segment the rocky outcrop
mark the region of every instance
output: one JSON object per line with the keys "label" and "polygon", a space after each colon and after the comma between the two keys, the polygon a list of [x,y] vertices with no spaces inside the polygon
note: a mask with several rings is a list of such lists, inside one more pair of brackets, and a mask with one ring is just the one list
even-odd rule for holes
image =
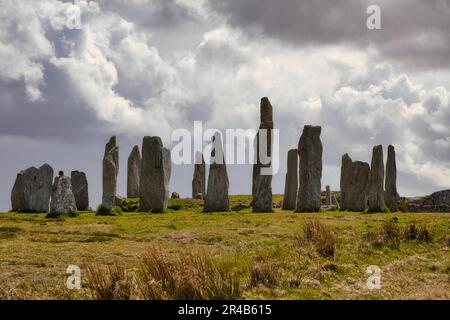
{"label": "rocky outcrop", "polygon": [[443,191],[436,192],[428,196],[410,199],[408,199],[408,208],[410,212],[450,212],[450,190],[445,190]]}
{"label": "rocky outcrop", "polygon": [[51,194],[52,190],[53,170],[48,164],[45,164],[38,169],[34,167],[29,168],[17,174],[16,180],[11,193],[12,210],[19,212],[48,212]]}
{"label": "rocky outcrop", "polygon": [[296,212],[316,212],[320,210],[321,204],[321,188],[322,166],[322,158],[323,148],[320,138],[321,130],[321,126],[305,126],[298,146],[298,151],[300,160],[299,165],[299,186],[296,205]]}

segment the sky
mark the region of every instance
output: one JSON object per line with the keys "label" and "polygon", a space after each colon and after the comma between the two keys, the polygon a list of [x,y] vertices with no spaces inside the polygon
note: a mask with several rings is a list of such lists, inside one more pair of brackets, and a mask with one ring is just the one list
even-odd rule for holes
{"label": "sky", "polygon": [[[101,201],[102,162],[104,147],[110,136],[116,135],[120,152],[118,195],[126,195],[126,161],[134,145],[141,145],[143,136],[160,136],[165,146],[172,149],[171,133],[176,129],[192,130],[194,121],[202,121],[204,128],[231,129],[235,128],[256,129],[259,125],[259,104],[262,97],[268,96],[274,108],[274,126],[280,131],[280,170],[273,178],[273,193],[283,193],[287,150],[296,147],[304,125],[321,125],[324,152],[322,185],[338,190],[342,154],[348,153],[353,160],[370,161],[373,146],[383,144],[386,158],[388,144],[396,146],[399,193],[403,196],[424,195],[450,187],[450,2],[446,0],[370,0],[328,1],[324,0],[117,0],[79,1],[75,4],[80,10],[80,28],[70,28],[72,1],[42,0],[0,0],[0,211],[10,209],[10,194],[17,172],[32,166],[49,163],[56,172],[78,170],[86,172],[89,183],[91,207],[95,208]],[[231,194],[251,194],[251,165],[228,165]],[[193,165],[172,165],[171,191],[190,196]],[[381,10],[381,30],[369,30],[366,25],[368,5],[377,4]]]}

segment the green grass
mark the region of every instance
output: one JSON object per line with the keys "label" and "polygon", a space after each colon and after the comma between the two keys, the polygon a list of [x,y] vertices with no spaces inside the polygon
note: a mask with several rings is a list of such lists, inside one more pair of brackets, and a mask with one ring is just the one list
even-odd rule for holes
{"label": "green grass", "polygon": [[[117,216],[95,216],[95,212],[80,212],[79,217],[69,217],[62,220],[45,218],[45,214],[0,213],[0,299],[80,299],[92,297],[86,275],[89,268],[105,268],[116,264],[122,270],[136,271],[149,251],[159,248],[175,259],[189,252],[203,252],[218,263],[230,264],[240,280],[239,298],[250,299],[450,299],[450,263],[449,254],[450,224],[449,213],[356,213],[333,211],[314,213],[297,213],[275,209],[273,213],[251,213],[251,196],[231,196],[231,212],[202,214],[203,201],[187,199],[171,199],[167,213],[161,214],[126,212]],[[413,222],[419,226],[426,225],[433,237],[427,242],[402,237],[397,246],[375,245],[369,235],[378,233],[388,219],[401,230]],[[317,243],[303,239],[305,225],[315,217],[336,236],[333,256],[320,254]],[[78,291],[65,289],[66,269],[71,264],[81,266],[83,289]],[[378,265],[382,271],[382,290],[371,291],[366,288],[366,270],[369,265]],[[274,204],[281,204],[282,195],[274,197]]]}

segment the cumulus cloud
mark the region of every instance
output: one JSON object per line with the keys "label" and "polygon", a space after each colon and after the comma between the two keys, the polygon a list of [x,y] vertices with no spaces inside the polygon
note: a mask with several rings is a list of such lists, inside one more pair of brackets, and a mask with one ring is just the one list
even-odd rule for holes
{"label": "cumulus cloud", "polygon": [[446,0],[433,0],[429,1],[413,0],[401,0],[397,1],[381,0],[375,3],[381,7],[382,20],[382,30],[373,31],[367,30],[366,23],[368,6],[374,4],[373,1],[365,0],[333,1],[323,0],[310,1],[306,0],[281,0],[277,1],[265,0],[245,0],[239,1],[229,0],[219,1],[211,0],[211,7],[226,16],[230,25],[245,31],[250,35],[261,40],[268,37],[279,40],[283,43],[302,46],[329,45],[344,44],[361,48],[371,48],[383,57],[391,59],[403,64],[408,68],[449,68],[450,42],[448,35],[450,31],[450,3]]}

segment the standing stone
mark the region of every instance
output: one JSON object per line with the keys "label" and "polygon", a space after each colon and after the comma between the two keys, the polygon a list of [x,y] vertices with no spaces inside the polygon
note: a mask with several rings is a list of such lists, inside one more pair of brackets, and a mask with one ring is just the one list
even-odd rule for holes
{"label": "standing stone", "polygon": [[321,188],[322,166],[322,156],[323,150],[320,138],[321,130],[321,126],[311,126],[309,125],[304,127],[302,135],[299,141],[298,150],[300,159],[299,166],[299,186],[296,207],[297,205],[296,212],[316,212],[320,210],[321,204]]}
{"label": "standing stone", "polygon": [[88,210],[89,208],[88,182],[86,176],[84,172],[76,171],[72,171],[71,174],[72,191],[75,198],[76,205],[77,209],[81,211]]}
{"label": "standing stone", "polygon": [[298,149],[292,149],[288,151],[287,160],[287,171],[285,181],[285,185],[283,203],[282,210],[296,210],[296,201],[298,189]]}
{"label": "standing stone", "polygon": [[205,171],[206,173],[205,162],[203,157],[203,153],[197,152],[195,161],[193,178],[192,183],[192,198],[194,199],[198,198],[198,195],[201,194],[203,199],[205,194],[206,178],[206,176]]}
{"label": "standing stone", "polygon": [[116,143],[116,138],[114,135],[105,146],[105,152],[103,160],[103,189],[102,204],[106,209],[110,210],[114,207],[117,189],[117,179],[119,168],[119,148]]}
{"label": "standing stone", "polygon": [[50,209],[50,214],[56,215],[67,214],[71,212],[75,212],[77,209],[76,203],[74,195],[72,191],[72,187],[71,178],[63,175],[63,172],[60,172],[60,175],[55,178],[52,190]]}
{"label": "standing stone", "polygon": [[210,165],[207,189],[207,191],[205,199],[204,212],[225,212],[230,211],[229,198],[228,196],[229,184],[226,165],[224,159],[224,155],[220,133],[216,133],[212,140],[212,148]]}
{"label": "standing stone", "polygon": [[397,211],[398,207],[399,195],[397,191],[397,174],[396,161],[395,148],[391,144],[388,148],[388,153],[386,167],[386,174],[385,189],[384,198],[386,206],[392,211]]}
{"label": "standing stone", "polygon": [[369,179],[369,187],[368,191],[369,203],[369,211],[381,211],[382,208],[385,207],[384,194],[384,171],[383,150],[381,145],[373,147],[373,152],[370,172]]}
{"label": "standing stone", "polygon": [[138,146],[134,146],[128,158],[127,173],[127,198],[138,198],[139,196],[140,175],[141,161],[141,157],[140,152]]}
{"label": "standing stone", "polygon": [[16,180],[11,193],[12,210],[19,212],[48,212],[50,199],[51,195],[53,175],[53,168],[47,164],[45,164],[38,169],[34,167],[31,167],[17,174]]}
{"label": "standing stone", "polygon": [[253,183],[252,187],[253,199],[252,204],[253,208],[253,212],[272,212],[272,178],[271,167],[272,145],[273,115],[272,105],[267,97],[261,98],[260,109],[260,126],[255,140],[256,162],[253,167]]}
{"label": "standing stone", "polygon": [[171,158],[170,151],[164,147],[161,138],[156,136],[152,137],[147,136],[143,138],[141,167],[140,176],[140,211],[147,212],[162,213],[167,209],[169,197],[169,188],[171,172]]}
{"label": "standing stone", "polygon": [[358,212],[364,211],[367,207],[367,194],[370,169],[369,164],[359,161],[353,162],[349,155],[345,154],[342,158],[341,177],[341,209]]}
{"label": "standing stone", "polygon": [[326,205],[328,206],[332,206],[332,195],[331,190],[329,185],[327,185],[326,188]]}

